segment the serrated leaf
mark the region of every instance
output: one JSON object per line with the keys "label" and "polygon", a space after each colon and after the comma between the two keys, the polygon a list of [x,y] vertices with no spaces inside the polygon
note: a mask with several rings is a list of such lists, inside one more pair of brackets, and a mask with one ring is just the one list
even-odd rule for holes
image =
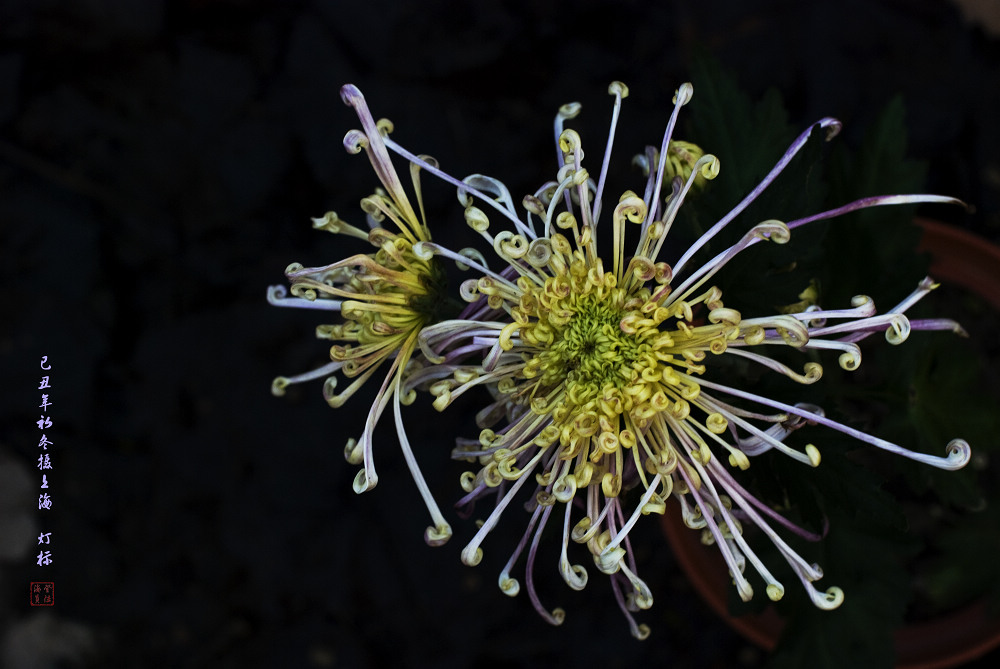
{"label": "serrated leaf", "polygon": [[[928,264],[926,256],[915,253],[922,231],[912,223],[915,206],[884,206],[867,209],[844,216],[829,224],[823,246],[829,256],[838,260],[826,266],[824,283],[830,287],[829,295],[838,300],[847,300],[862,288],[876,299],[876,304],[892,304],[896,294],[906,295],[926,273]],[[876,195],[918,193],[922,191],[926,175],[926,164],[906,159],[905,111],[901,98],[896,97],[887,105],[871,128],[867,130],[859,147],[853,150],[843,142],[838,143],[829,162],[829,206],[834,207],[862,198]]]}

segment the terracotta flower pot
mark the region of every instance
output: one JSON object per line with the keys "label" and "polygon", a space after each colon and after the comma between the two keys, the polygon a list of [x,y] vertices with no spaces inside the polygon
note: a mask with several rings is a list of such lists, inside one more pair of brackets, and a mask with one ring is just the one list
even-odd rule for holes
{"label": "terracotta flower pot", "polygon": [[[975,659],[1000,645],[1000,618],[989,615],[985,603],[977,602],[934,620],[911,624],[896,631],[894,638],[898,669],[944,669],[957,666]],[[771,605],[763,613],[732,617],[728,610],[729,591],[733,586],[724,561],[715,546],[705,546],[700,543],[700,533],[684,526],[678,504],[669,504],[661,525],[679,563],[694,587],[711,609],[747,640],[768,651],[774,649],[786,624]],[[1000,247],[967,232],[935,221],[916,219],[925,232],[919,250],[930,252],[932,259],[930,273],[934,279],[970,290],[1000,311]]]}

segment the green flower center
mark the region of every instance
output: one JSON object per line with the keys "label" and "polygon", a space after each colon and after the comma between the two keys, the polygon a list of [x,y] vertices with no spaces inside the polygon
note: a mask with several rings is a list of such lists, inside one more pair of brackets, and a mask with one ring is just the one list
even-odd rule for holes
{"label": "green flower center", "polygon": [[562,378],[596,390],[609,385],[618,386],[632,378],[632,365],[638,360],[640,345],[634,335],[624,335],[619,326],[625,312],[585,295],[578,305],[568,324],[557,335],[551,347],[540,353],[543,363],[545,382]]}

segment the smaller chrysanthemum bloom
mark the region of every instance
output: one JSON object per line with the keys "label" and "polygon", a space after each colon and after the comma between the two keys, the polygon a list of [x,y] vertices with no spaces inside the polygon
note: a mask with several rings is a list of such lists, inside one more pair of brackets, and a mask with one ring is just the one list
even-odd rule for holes
{"label": "smaller chrysanthemum bloom", "polygon": [[[374,253],[358,254],[325,266],[307,268],[295,262],[284,271],[291,286],[291,297],[283,286],[270,286],[267,298],[272,305],[339,312],[340,322],[317,326],[316,338],[331,340],[330,363],[296,377],[276,377],[271,390],[281,396],[289,384],[324,378],[323,393],[330,407],[340,407],[385,364],[389,366],[368,415],[360,440],[349,439],[344,454],[351,464],[363,464],[354,481],[354,490],[359,493],[372,489],[378,481],[374,466],[372,438],[375,425],[391,401],[398,435],[406,462],[435,524],[424,533],[430,545],[443,544],[452,532],[430,493],[413,454],[403,426],[400,406],[412,403],[416,392],[404,389],[403,380],[418,365],[417,337],[423,328],[442,319],[445,275],[439,259],[420,251],[420,244],[431,240],[424,213],[419,174],[421,165],[436,165],[431,157],[423,156],[409,165],[417,208],[413,206],[393,166],[385,142],[393,124],[385,118],[375,122],[360,91],[350,83],[341,89],[342,100],[356,111],[364,129],[347,132],[343,146],[353,155],[365,150],[383,187],[361,201],[361,208],[367,215],[368,231],[349,225],[332,212],[313,220],[315,228],[367,241],[377,249]],[[338,372],[352,382],[338,393]]]}
{"label": "smaller chrysanthemum bloom", "polygon": [[[598,570],[611,576],[614,594],[636,637],[645,638],[648,628],[635,622],[631,612],[652,605],[652,594],[639,577],[628,534],[641,515],[665,513],[667,497],[677,497],[685,522],[719,547],[744,601],[754,593],[743,572],[749,563],[767,583],[766,594],[776,601],[785,591],[743,534],[745,524],[756,525],[781,552],[818,607],[835,608],[844,599],[840,588],[815,589],[823,571],[797,554],[774,528],[808,535],[741,487],[731,469],[747,469],[753,456],[773,448],[811,467],[820,465],[820,451],[812,444],[799,451],[784,443],[788,434],[804,425],[822,425],[879,448],[937,467],[956,469],[968,463],[971,449],[962,439],[949,442],[946,457],[916,453],[827,418],[817,405],[783,403],[745,390],[721,362],[728,357],[756,363],[805,385],[819,381],[823,367],[808,361],[799,372],[768,355],[767,349],[832,350],[844,369],[855,370],[862,360],[858,341],[879,331],[897,345],[915,328],[961,330],[952,320],[909,321],[903,312],[934,287],[929,279],[890,311],[878,315],[870,297],[856,296],[849,308],[825,310],[813,304],[808,293],[794,312],[748,318],[723,302],[721,291],[709,282],[736,254],[761,241],[785,243],[797,226],[875,205],[959,201],[935,195],[899,195],[867,198],[791,222],[767,220],[751,226],[739,241],[694,270],[690,259],[767,188],[809,138],[811,129],[801,134],[757,187],[670,265],[659,259],[668,232],[697,177],[715,178],[720,161],[690,144],[672,144],[671,137],[680,108],[692,98],[691,84],[679,88],[662,143],[639,159],[648,172],[643,196],[625,191],[611,210],[611,257],[606,265],[597,249],[597,230],[617,119],[626,87],[616,82],[609,90],[615,97],[610,134],[597,182],[589,177],[579,136],[563,124],[579,112],[578,104],[563,106],[555,122],[559,164],[558,177],[523,199],[524,221],[503,184],[478,174],[456,183],[468,223],[487,239],[504,265],[501,272],[470,262],[483,275],[462,285],[469,320],[446,322],[423,329],[420,343],[432,363],[408,378],[406,386],[427,385],[439,410],[475,386],[489,386],[495,400],[477,416],[483,429],[478,440],[460,440],[453,456],[479,464],[462,477],[462,506],[493,497],[495,505],[461,555],[466,565],[481,561],[482,543],[523,488],[527,488],[528,527],[499,578],[500,589],[513,596],[521,589],[511,570],[527,547],[527,590],[536,609],[550,622],[560,624],[565,612],[544,608],[535,592],[533,570],[540,539],[553,512],[562,517],[559,571],[571,589],[585,588],[588,569],[569,560],[570,542],[586,545]],[[492,234],[488,214],[475,205],[472,194],[514,226]],[[817,122],[830,139],[839,129],[839,122],[829,117]],[[635,250],[626,251],[627,229],[637,233]],[[622,493],[635,488],[628,502]]]}

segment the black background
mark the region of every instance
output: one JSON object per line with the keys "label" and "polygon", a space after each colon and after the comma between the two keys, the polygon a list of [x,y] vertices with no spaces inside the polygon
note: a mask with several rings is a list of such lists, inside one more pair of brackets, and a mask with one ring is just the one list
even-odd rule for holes
{"label": "black background", "polygon": [[[4,513],[52,533],[53,565],[36,567],[33,540],[22,556],[0,564],[0,660],[15,666],[542,666],[629,666],[641,661],[676,667],[755,667],[766,659],[709,613],[680,574],[655,522],[640,524],[633,540],[656,604],[639,617],[653,629],[649,641],[632,641],[607,586],[596,576],[583,594],[570,592],[556,575],[554,554],[536,567],[545,604],[567,608],[566,624],[552,629],[536,616],[525,595],[508,600],[494,584],[522,522],[508,518],[477,568],[461,566],[458,553],[475,530],[451,516],[457,535],[441,549],[424,546],[425,515],[396,446],[389,416],[377,433],[378,488],[360,497],[350,490],[355,468],[343,460],[343,442],[361,431],[370,390],[335,412],[324,405],[318,383],[293,388],[284,399],[270,396],[270,379],[321,364],[327,347],[313,338],[314,314],[269,308],[264,295],[291,261],[322,265],[345,256],[344,240],[311,229],[309,219],[332,208],[354,224],[364,223],[356,202],[377,184],[365,158],[345,154],[340,139],[358,121],[339,100],[339,86],[352,81],[364,91],[375,116],[393,119],[396,139],[415,152],[433,154],[456,177],[477,171],[500,177],[518,196],[554,176],[551,122],[558,105],[577,99],[585,105],[577,126],[593,156],[602,150],[611,103],[606,85],[617,78],[630,86],[616,145],[623,156],[659,141],[673,94],[699,50],[718,59],[753,97],[776,86],[800,127],[831,114],[845,122],[844,141],[857,140],[891,96],[901,93],[907,106],[911,157],[929,161],[928,191],[957,196],[976,206],[976,213],[949,212],[952,223],[1000,240],[1000,41],[948,3],[930,1],[756,2],[507,2],[455,3],[98,0],[33,2],[0,1],[0,340],[4,467],[27,474],[30,487],[6,492]],[[52,510],[34,510],[38,359],[49,355],[52,381]],[[420,458],[447,458],[457,420],[471,436],[475,397],[442,420],[423,398],[409,410],[411,438]],[[435,238],[466,235],[451,188],[427,182]],[[449,512],[461,464],[428,470],[432,488]],[[58,605],[42,614],[27,606],[27,583],[55,580]],[[17,660],[23,649],[34,649],[38,665]]]}

